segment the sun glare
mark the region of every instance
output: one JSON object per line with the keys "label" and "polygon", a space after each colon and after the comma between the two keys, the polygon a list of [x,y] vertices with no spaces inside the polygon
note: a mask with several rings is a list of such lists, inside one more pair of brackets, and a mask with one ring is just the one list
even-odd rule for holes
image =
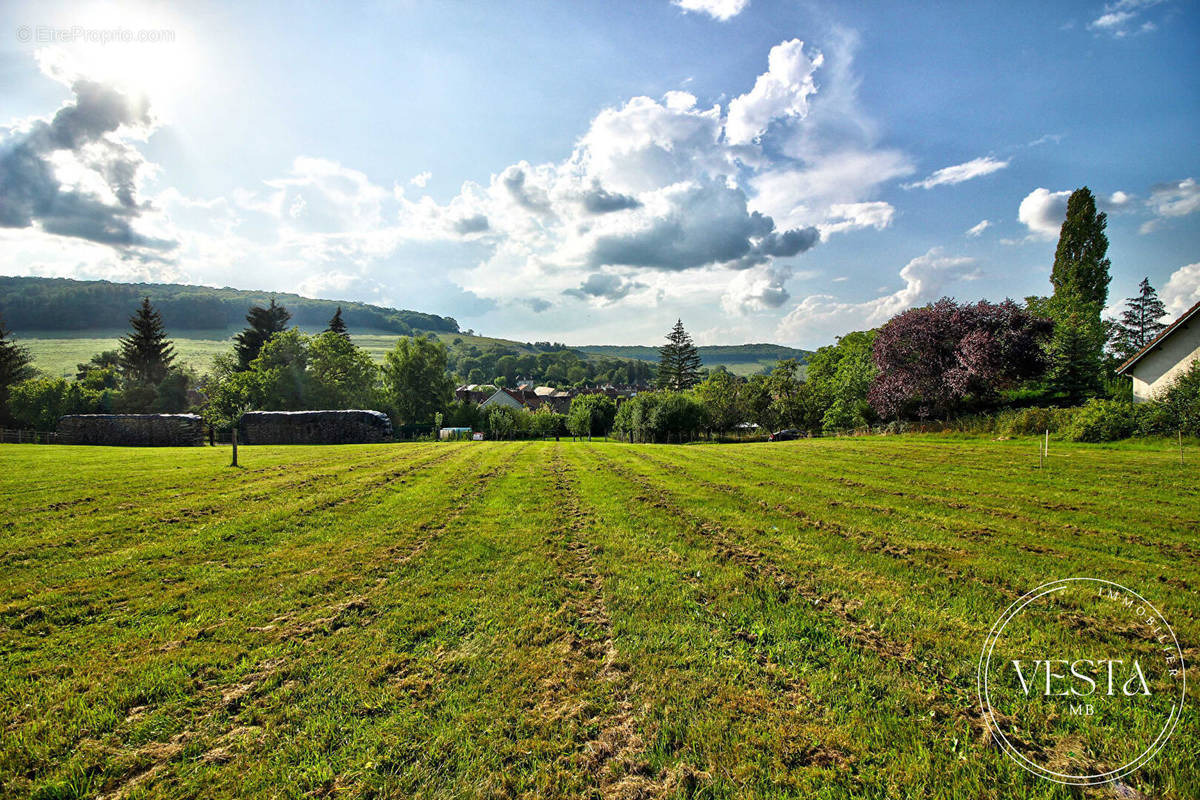
{"label": "sun glare", "polygon": [[203,72],[193,38],[178,18],[157,7],[132,4],[94,5],[74,13],[60,24],[39,30],[37,58],[47,73],[66,82],[84,78],[110,84],[123,91],[148,96],[154,116],[168,122],[182,101],[196,84]]}

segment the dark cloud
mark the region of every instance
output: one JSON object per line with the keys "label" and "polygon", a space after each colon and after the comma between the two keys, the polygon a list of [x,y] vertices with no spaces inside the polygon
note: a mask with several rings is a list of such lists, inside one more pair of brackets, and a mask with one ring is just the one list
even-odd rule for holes
{"label": "dark cloud", "polygon": [[501,176],[504,185],[515,202],[523,208],[536,213],[543,214],[550,211],[550,202],[540,190],[531,190],[526,184],[526,172],[519,166],[510,166]]}
{"label": "dark cloud", "polygon": [[799,229],[794,229],[783,232],[772,232],[763,237],[754,247],[754,251],[765,256],[780,257],[792,257],[811,248],[820,241],[819,231],[814,227]]}
{"label": "dark cloud", "polygon": [[453,223],[453,227],[456,232],[461,235],[484,232],[488,230],[490,226],[487,216],[480,214],[459,219]]}
{"label": "dark cloud", "polygon": [[773,219],[758,212],[748,212],[744,192],[720,182],[708,182],[696,185],[672,198],[674,206],[670,214],[655,219],[648,225],[632,232],[598,237],[590,255],[591,266],[622,265],[675,271],[715,264],[727,264],[736,269],[743,269],[765,262],[771,258],[793,256],[810,248],[820,239],[816,228],[776,231]]}
{"label": "dark cloud", "polygon": [[528,298],[523,301],[534,313],[541,313],[549,309],[552,305],[549,301],[539,298]]}
{"label": "dark cloud", "polygon": [[644,287],[644,284],[615,275],[607,273],[593,273],[588,276],[578,288],[565,290],[564,294],[581,298],[597,297],[612,301],[623,298],[632,290]]}
{"label": "dark cloud", "polygon": [[635,198],[631,196],[607,191],[597,186],[587,191],[581,196],[585,209],[591,214],[601,214],[640,207],[641,203]]}
{"label": "dark cloud", "polygon": [[[107,137],[121,127],[148,128],[152,123],[146,100],[131,97],[104,85],[82,79],[73,83],[74,100],[59,110],[50,121],[38,120],[26,131],[11,135],[0,146],[0,226],[25,229],[37,223],[49,233],[88,240],[122,249],[170,250],[176,242],[147,237],[134,231],[133,224],[144,209],[136,197],[136,177],[142,163],[141,155],[133,148]],[[102,177],[117,199],[115,206],[90,193],[62,186],[49,160],[57,151],[70,151],[81,164]]]}

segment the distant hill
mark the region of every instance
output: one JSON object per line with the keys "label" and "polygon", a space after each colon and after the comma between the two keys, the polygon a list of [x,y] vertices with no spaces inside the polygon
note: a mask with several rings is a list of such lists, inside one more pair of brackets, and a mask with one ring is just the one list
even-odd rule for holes
{"label": "distant hill", "polygon": [[[709,367],[724,365],[736,372],[744,372],[744,370],[732,369],[732,365],[754,365],[769,366],[780,360],[795,359],[802,364],[806,363],[813,352],[774,344],[758,343],[757,344],[702,346],[697,348],[704,366]],[[613,357],[659,362],[659,349],[653,346],[634,346],[592,345],[575,348],[583,352]]]}
{"label": "distant hill", "polygon": [[415,331],[458,333],[458,322],[452,318],[355,302],[311,299],[293,293],[254,291],[173,284],[119,283],[52,278],[16,277],[0,276],[0,313],[6,325],[13,330],[62,331],[126,328],[131,315],[143,297],[148,296],[161,314],[168,331],[178,333],[199,330],[208,331],[243,325],[248,308],[253,304],[264,305],[273,297],[292,313],[291,323],[304,327],[324,327],[338,306],[342,307],[343,318],[351,328],[370,329],[405,335]]}

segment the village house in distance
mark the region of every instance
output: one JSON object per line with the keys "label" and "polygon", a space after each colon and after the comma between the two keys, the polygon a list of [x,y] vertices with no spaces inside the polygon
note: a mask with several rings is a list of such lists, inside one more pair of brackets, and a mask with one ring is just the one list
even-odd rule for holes
{"label": "village house in distance", "polygon": [[1141,403],[1151,401],[1164,391],[1195,362],[1200,359],[1200,302],[1197,302],[1155,338],[1118,368],[1118,374],[1129,376],[1132,380],[1133,403]]}
{"label": "village house in distance", "polygon": [[569,411],[572,398],[577,396],[591,394],[603,394],[613,399],[618,406],[626,398],[651,389],[650,385],[616,385],[608,384],[592,387],[560,389],[548,386],[537,386],[531,381],[520,381],[515,388],[499,387],[488,384],[461,384],[455,391],[455,400],[474,403],[485,409],[495,406],[505,406],[532,411],[545,406],[557,413],[564,414]]}

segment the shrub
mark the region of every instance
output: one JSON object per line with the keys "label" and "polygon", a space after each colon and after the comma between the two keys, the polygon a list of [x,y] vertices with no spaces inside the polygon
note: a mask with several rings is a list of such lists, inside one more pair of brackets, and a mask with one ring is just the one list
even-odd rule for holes
{"label": "shrub", "polygon": [[1172,431],[1182,431],[1184,435],[1200,436],[1200,360],[1196,360],[1184,373],[1179,376],[1161,396],[1159,400],[1172,420]]}
{"label": "shrub", "polygon": [[1037,435],[1045,432],[1058,433],[1065,425],[1072,415],[1070,410],[1054,408],[1031,407],[1002,415],[1002,423],[998,428],[1008,435]]}
{"label": "shrub", "polygon": [[1136,429],[1134,408],[1131,403],[1120,401],[1093,399],[1081,408],[1076,409],[1066,429],[1067,437],[1073,442],[1101,442],[1112,441],[1129,437]]}

